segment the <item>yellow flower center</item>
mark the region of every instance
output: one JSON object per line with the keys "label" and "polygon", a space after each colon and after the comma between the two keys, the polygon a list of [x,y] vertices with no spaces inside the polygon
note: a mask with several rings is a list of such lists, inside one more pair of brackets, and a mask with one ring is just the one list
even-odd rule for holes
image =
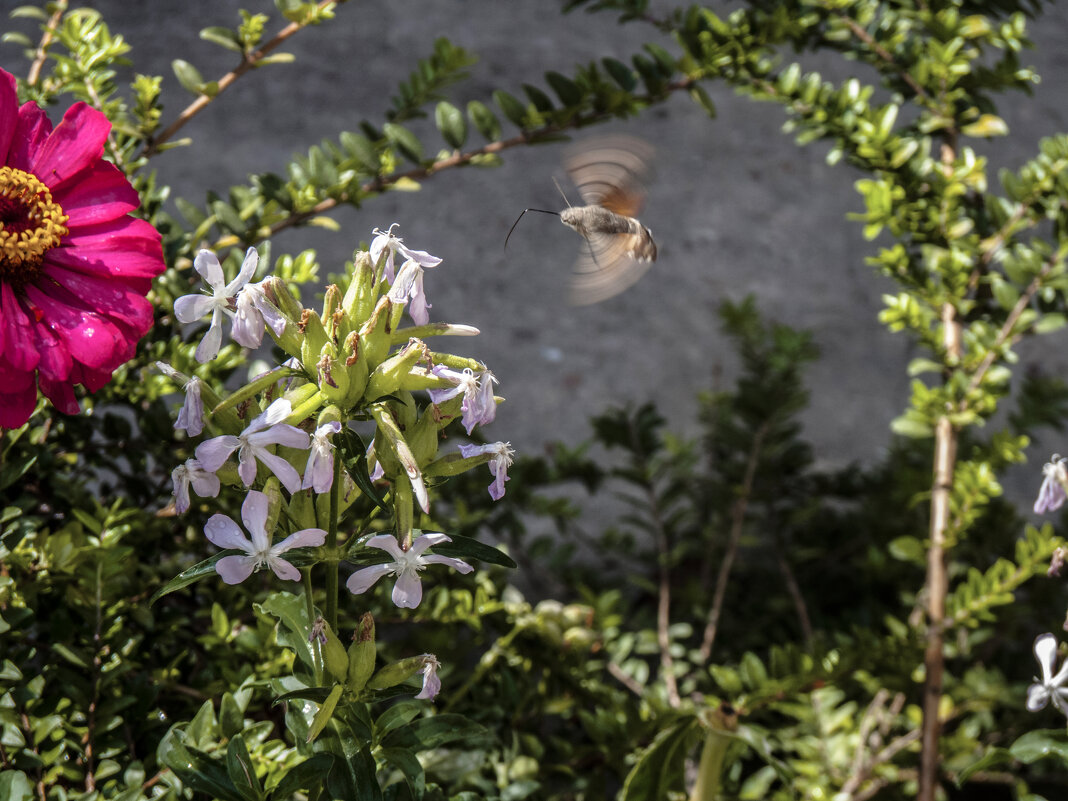
{"label": "yellow flower center", "polygon": [[65,224],[68,219],[60,205],[52,200],[50,190],[32,174],[3,165],[0,169],[0,279],[19,287],[36,280],[45,252],[59,245],[68,230]]}

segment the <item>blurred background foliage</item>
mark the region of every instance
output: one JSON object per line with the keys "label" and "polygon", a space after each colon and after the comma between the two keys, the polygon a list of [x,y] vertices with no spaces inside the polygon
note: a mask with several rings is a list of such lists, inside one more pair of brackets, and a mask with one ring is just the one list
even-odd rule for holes
{"label": "blurred background foliage", "polygon": [[[5,36],[39,66],[20,86],[26,98],[48,105],[84,98],[115,121],[108,152],[143,192],[142,214],[163,231],[169,270],[156,284],[157,323],[135,358],[73,418],[42,405],[28,425],[0,439],[0,798],[21,801],[169,798],[280,799],[331,797],[300,748],[284,705],[274,704],[294,669],[269,572],[235,588],[204,581],[149,603],[158,587],[211,552],[201,530],[217,504],[198,502],[180,519],[168,507],[171,468],[193,452],[172,427],[173,399],[151,364],[161,359],[184,371],[193,361],[172,314],[173,300],[191,288],[190,256],[197,246],[244,248],[292,225],[331,225],[329,212],[462,164],[492,165],[509,148],[556,139],[573,128],[642,112],[678,91],[715,113],[701,81],[720,78],[754,98],[782,102],[800,141],[831,140],[830,160],[844,159],[870,174],[862,225],[907,240],[872,260],[916,293],[929,288],[928,211],[898,204],[899,192],[928,192],[917,177],[901,174],[946,126],[975,139],[1002,133],[993,97],[1033,80],[1018,58],[1039,2],[748,2],[724,18],[696,6],[653,17],[643,0],[573,0],[563,6],[672,32],[679,52],[652,45],[626,62],[613,59],[543,76],[545,81],[454,105],[445,90],[460,83],[472,56],[441,38],[400,84],[387,117],[313,146],[282,175],[263,173],[223,197],[175,200],[180,219],[165,210],[168,188],[156,185],[149,159],[178,140],[161,122],[158,77],[139,76],[130,88],[112,82],[126,46],[93,11],[58,3],[14,12],[39,19],[49,43]],[[442,660],[444,689],[434,706],[393,699],[378,703],[376,726],[427,720],[409,742],[379,742],[369,780],[352,790],[352,798],[425,799],[903,799],[916,797],[925,619],[923,592],[932,455],[929,421],[913,409],[881,456],[864,467],[822,470],[797,421],[808,401],[805,368],[820,356],[809,334],[762,318],[755,300],[721,307],[720,323],[735,345],[741,370],[731,387],[699,388],[699,437],[682,437],[652,404],[607,409],[592,420],[588,439],[516,461],[504,502],[490,502],[481,470],[444,481],[425,527],[505,545],[521,567],[435,577],[417,616],[383,603],[384,592],[346,599],[344,642],[365,610],[375,615],[382,661],[427,651]],[[1067,741],[1054,713],[1024,711],[1033,637],[1065,618],[1062,582],[1042,577],[1060,540],[1050,524],[1037,531],[997,492],[996,472],[1017,459],[1021,440],[1045,425],[1061,429],[1068,385],[1035,372],[989,388],[981,418],[1002,402],[1004,426],[963,427],[958,451],[995,472],[960,475],[975,502],[950,559],[939,790],[946,799],[1061,798],[1068,794]],[[1063,238],[1064,139],[1050,139],[1032,165],[1002,180],[1007,197],[990,199],[974,173],[966,205],[995,228],[1033,217]],[[330,20],[335,4],[277,1],[278,20],[248,13],[234,30],[211,28],[203,35],[251,66],[287,60],[262,45]],[[885,106],[869,105],[874,89],[855,80],[836,86],[781,60],[804,49],[843,53],[872,63]],[[1009,254],[1008,279],[990,279],[970,311],[978,321],[995,305],[1010,309],[1043,265],[1021,243]],[[309,295],[320,271],[314,253],[269,256],[277,275]],[[250,366],[234,345],[197,374],[218,385],[241,383]],[[230,86],[176,61],[175,78],[204,106]],[[926,327],[920,307],[891,303],[885,322],[893,328]],[[1064,305],[1053,285],[1033,302],[1053,330]],[[432,117],[442,141],[423,143],[403,123]],[[915,119],[899,123],[894,98],[920,99]],[[924,88],[951,77],[954,92],[933,99]],[[594,506],[612,514],[582,514],[588,497],[614,500]],[[419,754],[414,766],[388,751],[395,746]],[[218,503],[236,510],[235,492]]]}

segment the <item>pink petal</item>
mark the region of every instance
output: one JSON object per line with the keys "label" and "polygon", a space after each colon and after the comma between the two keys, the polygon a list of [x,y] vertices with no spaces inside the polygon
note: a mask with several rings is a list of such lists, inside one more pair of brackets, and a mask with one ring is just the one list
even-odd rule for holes
{"label": "pink petal", "polygon": [[444,542],[450,542],[452,539],[443,533],[425,533],[418,537],[414,540],[409,552],[415,555],[420,555],[428,548]]}
{"label": "pink petal", "polygon": [[230,555],[220,559],[215,566],[217,572],[226,584],[239,584],[246,579],[253,573],[258,561],[255,557],[238,555]]}
{"label": "pink petal", "polygon": [[422,593],[421,582],[417,574],[403,574],[399,576],[392,592],[392,600],[397,607],[413,609],[417,607],[421,601]]}
{"label": "pink petal", "polygon": [[12,141],[16,123],[18,103],[16,89],[15,77],[6,71],[0,70],[0,164],[7,164],[6,158]]}
{"label": "pink petal", "polygon": [[252,536],[252,541],[257,551],[265,550],[268,544],[266,525],[269,509],[268,498],[264,493],[252,490],[247,495],[242,505],[242,520],[246,529]]}
{"label": "pink petal", "polygon": [[396,539],[393,535],[384,534],[371,537],[365,544],[368,547],[384,550],[392,556],[394,560],[398,560],[403,556],[403,552]]}
{"label": "pink petal", "polygon": [[13,367],[0,352],[0,388],[5,393],[23,392],[27,387],[36,385],[36,378],[34,372],[22,370]]}
{"label": "pink petal", "polygon": [[140,197],[130,184],[123,172],[110,162],[100,160],[75,182],[53,193],[53,198],[68,216],[68,228],[111,221],[122,217],[137,208],[140,203]]}
{"label": "pink petal", "polygon": [[321,546],[325,543],[327,532],[318,528],[309,528],[293,533],[272,547],[272,553],[280,554],[291,549],[301,547],[316,547]]}
{"label": "pink petal", "polygon": [[162,273],[166,266],[163,260],[160,235],[147,221],[127,217],[91,226],[71,227],[70,233],[63,240],[60,246],[49,251],[45,258],[45,263],[53,263],[90,274],[122,278],[134,288],[147,290],[151,279]]}
{"label": "pink petal", "polygon": [[28,420],[37,402],[37,388],[35,383],[12,393],[6,393],[0,394],[0,429],[12,429],[20,427]]}
{"label": "pink petal", "polygon": [[423,557],[423,562],[434,564],[444,564],[454,569],[463,574],[471,573],[474,568],[470,565],[460,559],[434,554],[430,554]]}
{"label": "pink petal", "polygon": [[52,124],[43,109],[31,101],[25,103],[19,108],[14,135],[7,156],[6,165],[28,172],[33,172],[32,165],[36,153],[52,131]]}
{"label": "pink petal", "polygon": [[211,516],[204,526],[204,533],[208,540],[220,548],[229,549],[236,549],[248,552],[251,544],[238,525],[228,516],[217,513]]}
{"label": "pink petal", "polygon": [[229,457],[240,445],[238,437],[231,435],[223,435],[200,443],[195,450],[195,457],[206,471],[214,473],[226,462]]}
{"label": "pink petal", "polygon": [[31,319],[19,302],[11,285],[4,281],[0,281],[0,327],[4,328],[3,343],[3,352],[13,367],[18,369],[31,370],[37,366],[40,357],[33,343],[32,329],[37,323],[31,323]]}
{"label": "pink petal", "polygon": [[69,382],[73,384],[81,384],[90,392],[94,393],[110,382],[113,372],[112,370],[93,370],[75,362],[72,366]]}
{"label": "pink petal", "polygon": [[309,448],[310,438],[308,433],[291,425],[283,424],[275,424],[268,430],[252,434],[247,439],[258,447],[262,447],[266,445],[277,444],[299,449]]}
{"label": "pink petal", "polygon": [[42,272],[55,280],[65,288],[84,299],[86,304],[95,310],[127,324],[141,336],[151,327],[153,320],[153,309],[151,303],[143,295],[126,287],[120,282],[93,277],[59,267],[54,265],[46,266]]}
{"label": "pink petal", "polygon": [[85,102],[78,102],[69,108],[60,122],[33,156],[33,163],[30,171],[52,190],[53,194],[60,192],[66,182],[81,179],[83,171],[89,171],[103,156],[105,141],[112,125],[104,114],[90,107]]}
{"label": "pink petal", "polygon": [[349,591],[354,594],[361,594],[366,591],[372,586],[383,576],[389,573],[392,569],[392,564],[386,563],[362,568],[356,571],[350,576],[346,582],[346,586]]}
{"label": "pink petal", "polygon": [[256,457],[263,462],[280,481],[285,488],[292,494],[301,490],[301,478],[296,469],[283,458],[257,447],[254,451]]}
{"label": "pink petal", "polygon": [[52,403],[54,407],[65,414],[73,415],[80,413],[80,407],[74,394],[73,387],[69,382],[48,380],[44,375],[40,375],[38,381],[41,391]]}
{"label": "pink petal", "polygon": [[300,571],[286,559],[279,557],[268,557],[267,560],[268,565],[279,579],[295,581],[300,581],[302,577]]}
{"label": "pink petal", "polygon": [[249,487],[254,483],[258,470],[257,463],[254,455],[247,454],[243,447],[239,453],[238,474],[245,486]]}
{"label": "pink petal", "polygon": [[54,381],[69,381],[71,374],[73,361],[69,351],[59,338],[55,335],[44,325],[36,325],[31,328],[36,350],[40,355],[38,369],[42,378]]}
{"label": "pink petal", "polygon": [[114,326],[102,317],[70,306],[43,292],[37,286],[27,286],[25,290],[27,299],[42,309],[48,327],[61,338],[74,358],[92,368],[100,368],[115,364],[116,351],[120,349],[123,337]]}

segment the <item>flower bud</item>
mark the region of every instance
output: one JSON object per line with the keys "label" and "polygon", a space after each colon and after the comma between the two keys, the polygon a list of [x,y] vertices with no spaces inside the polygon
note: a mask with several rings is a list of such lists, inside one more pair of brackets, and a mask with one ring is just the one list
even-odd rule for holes
{"label": "flower bud", "polygon": [[324,664],[328,672],[336,681],[341,682],[345,681],[348,673],[349,665],[349,659],[343,644],[329,626],[329,624],[325,624],[326,644],[321,646]]}
{"label": "flower bud", "polygon": [[356,405],[363,397],[367,384],[369,369],[366,359],[361,356],[360,352],[359,335],[354,331],[347,336],[342,345],[339,356],[348,377],[349,387],[345,399],[345,404],[348,409]]}
{"label": "flower bud", "polygon": [[357,631],[354,636],[354,641],[348,649],[348,659],[347,682],[349,689],[355,692],[361,691],[366,685],[374,670],[376,656],[374,622],[370,613],[364,613]]}
{"label": "flower bud", "polygon": [[421,340],[411,339],[403,349],[378,365],[369,377],[365,395],[370,401],[387,395],[391,395],[401,388],[401,382],[411,369],[421,360],[427,359],[429,355],[429,349]]}
{"label": "flower bud", "polygon": [[359,348],[361,357],[366,360],[369,370],[382,362],[386,357],[391,346],[390,338],[392,329],[389,324],[390,315],[393,304],[386,295],[378,300],[373,312],[361,328],[359,332]]}
{"label": "flower bud", "polygon": [[418,673],[424,668],[425,662],[423,655],[403,659],[385,666],[378,671],[371,677],[366,686],[372,689],[385,689],[401,683]]}
{"label": "flower bud", "polygon": [[322,349],[329,339],[319,317],[310,310],[306,309],[302,313],[300,324],[300,330],[304,337],[301,347],[301,363],[307,368],[317,364]]}
{"label": "flower bud", "polygon": [[343,364],[338,358],[335,346],[329,341],[323,345],[319,358],[316,363],[318,383],[324,398],[331,402],[343,402],[346,397],[348,388],[348,376]]}
{"label": "flower bud", "polygon": [[369,254],[365,250],[355,253],[353,271],[349,285],[342,301],[342,307],[353,329],[357,330],[364,324],[374,308],[376,298],[374,265]]}
{"label": "flower bud", "polygon": [[262,282],[264,294],[269,302],[279,309],[285,321],[285,330],[278,336],[268,325],[267,329],[280,347],[289,355],[299,357],[301,353],[301,345],[302,339],[299,329],[299,324],[303,310],[301,305],[292,294],[285,282],[275,276],[270,276]]}
{"label": "flower bud", "polygon": [[336,284],[331,284],[326,287],[324,295],[324,301],[323,312],[320,319],[329,336],[333,338],[335,334],[333,329],[335,312],[340,308],[342,298],[340,290]]}

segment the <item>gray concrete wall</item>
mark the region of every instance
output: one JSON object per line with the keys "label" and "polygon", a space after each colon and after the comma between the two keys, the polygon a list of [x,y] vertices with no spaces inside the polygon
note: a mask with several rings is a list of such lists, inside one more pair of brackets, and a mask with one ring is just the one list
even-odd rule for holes
{"label": "gray concrete wall", "polygon": [[[658,237],[661,260],[637,287],[598,306],[575,309],[564,304],[564,280],[582,241],[549,216],[527,215],[503,254],[504,234],[526,206],[557,207],[560,145],[510,150],[499,170],[456,170],[433,178],[417,194],[395,193],[336,215],[342,232],[293,231],[276,238],[276,252],[316,247],[327,270],[336,270],[373,228],[399,222],[407,243],[446,259],[426,280],[434,319],[476,324],[484,336],[451,344],[483,359],[500,377],[499,392],[508,399],[487,436],[509,440],[522,452],[537,452],[547,441],[585,437],[588,418],[610,403],[656,401],[676,431],[694,432],[695,393],[730,381],[735,365],[714,313],[719,302],[753,293],[769,318],[813,330],[824,355],[810,373],[811,405],[805,427],[824,465],[872,459],[888,439],[887,425],[907,404],[909,343],[886,333],[876,320],[887,285],[863,261],[875,249],[844,216],[863,207],[850,168],[824,164],[825,145],[798,148],[780,129],[784,118],[778,106],[754,103],[710,82],[719,115],[713,121],[682,95],[635,120],[610,122],[597,130],[632,133],[658,146],[657,173],[642,219]],[[474,98],[488,103],[494,87],[520,94],[521,81],[540,83],[546,69],[570,72],[575,64],[610,56],[625,60],[645,42],[664,40],[647,25],[618,26],[609,15],[558,14],[556,2],[483,0],[369,0],[340,6],[335,24],[302,32],[285,49],[297,55],[296,65],[266,68],[248,76],[185,129],[194,146],[167,152],[154,161],[162,181],[196,202],[210,189],[221,193],[253,171],[282,171],[287,157],[366,119],[380,123],[396,84],[441,34],[481,56],[472,80],[449,93],[458,106]],[[214,77],[233,67],[234,55],[198,40],[199,28],[235,24],[245,0],[97,0],[98,7],[133,46],[131,56],[139,71],[167,75],[166,120],[188,102],[170,73],[169,60],[180,56]],[[1039,137],[1068,129],[1067,49],[1068,4],[1059,3],[1031,30],[1038,49],[1024,56],[1045,78],[1033,97],[1007,96],[999,108],[1013,132],[1006,140],[973,143],[997,165],[1014,166],[1034,154]],[[0,66],[25,73],[14,47],[0,48]],[[1042,356],[1049,369],[1064,370],[1064,349],[1058,343]],[[823,59],[816,65],[841,78],[850,67]]]}

